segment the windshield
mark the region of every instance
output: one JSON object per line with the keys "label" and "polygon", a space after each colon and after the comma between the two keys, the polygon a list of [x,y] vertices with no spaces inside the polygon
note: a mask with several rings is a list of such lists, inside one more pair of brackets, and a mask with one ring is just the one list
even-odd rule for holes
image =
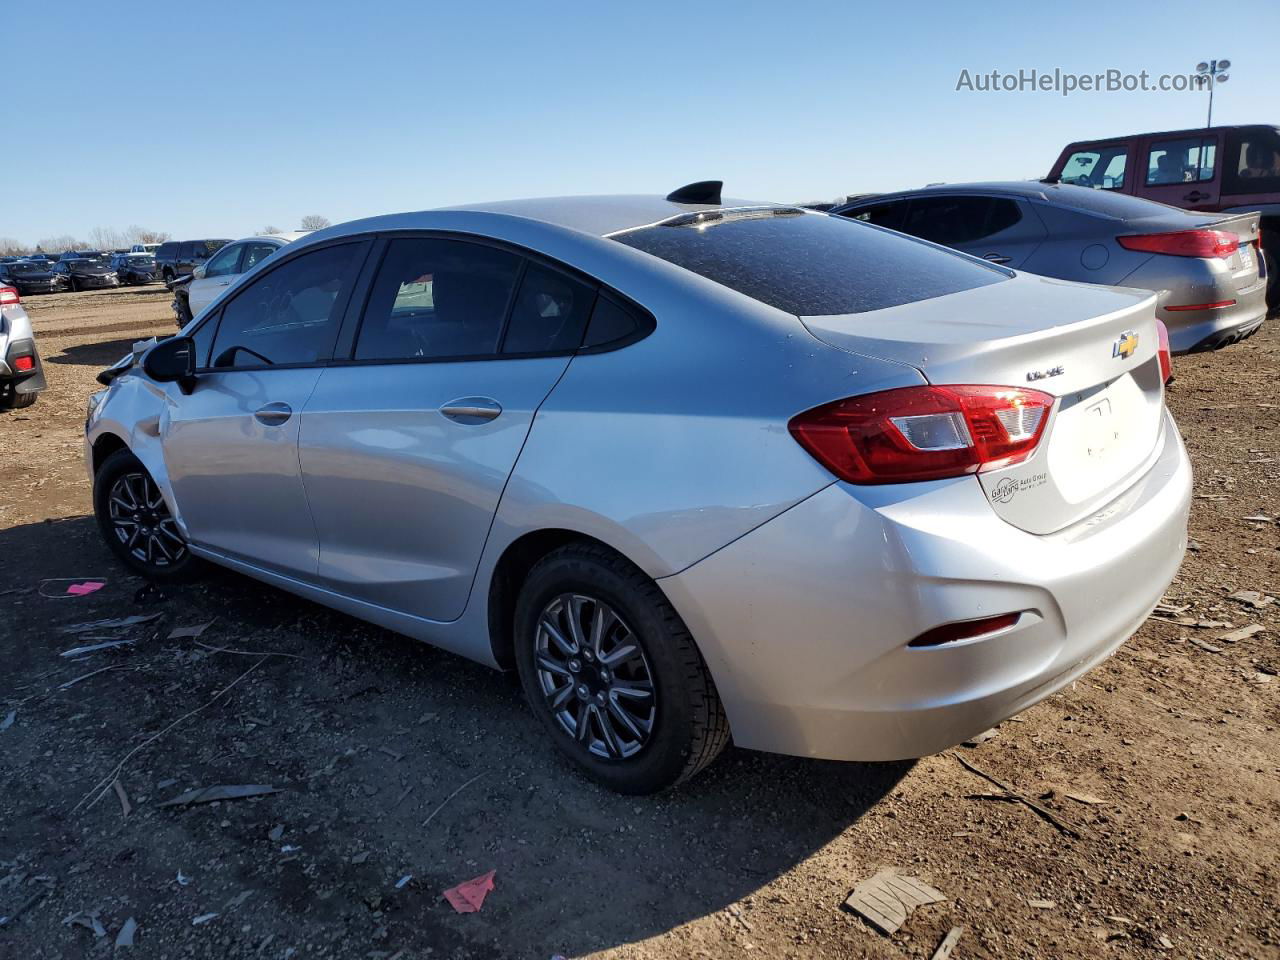
{"label": "windshield", "polygon": [[8,272],[15,275],[26,275],[47,272],[48,268],[44,263],[22,262],[15,262],[7,265]]}
{"label": "windshield", "polygon": [[127,259],[131,265],[154,265],[154,257],[149,254],[139,253],[137,254],[130,254]]}
{"label": "windshield", "polygon": [[663,222],[614,234],[612,239],[665,260],[781,310],[802,317],[866,312],[932,298],[1006,280],[1007,272],[903,235],[847,219],[788,208],[746,208],[682,215]]}

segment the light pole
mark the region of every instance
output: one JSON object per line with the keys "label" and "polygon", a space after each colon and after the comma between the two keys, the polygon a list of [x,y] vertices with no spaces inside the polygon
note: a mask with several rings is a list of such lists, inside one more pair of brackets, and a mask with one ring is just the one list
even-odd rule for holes
{"label": "light pole", "polygon": [[1208,115],[1206,127],[1211,127],[1214,90],[1216,83],[1229,81],[1229,75],[1227,71],[1231,65],[1231,61],[1226,59],[1198,63],[1196,70],[1197,75],[1206,79],[1201,82],[1207,82],[1209,90],[1209,98]]}

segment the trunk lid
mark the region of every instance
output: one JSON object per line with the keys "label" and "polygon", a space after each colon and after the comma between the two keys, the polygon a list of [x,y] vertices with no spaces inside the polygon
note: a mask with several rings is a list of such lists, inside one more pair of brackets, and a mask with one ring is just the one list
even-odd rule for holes
{"label": "trunk lid", "polygon": [[1049,534],[1088,516],[1138,479],[1155,459],[1163,425],[1163,385],[1160,377],[1155,326],[1155,295],[1146,291],[1083,285],[1020,273],[1008,281],[901,306],[858,314],[800,318],[815,337],[843,350],[911,364],[933,384],[984,384],[1032,388],[1056,397],[1045,434],[1032,458],[1013,466],[980,473],[977,478],[997,515],[1032,534]]}

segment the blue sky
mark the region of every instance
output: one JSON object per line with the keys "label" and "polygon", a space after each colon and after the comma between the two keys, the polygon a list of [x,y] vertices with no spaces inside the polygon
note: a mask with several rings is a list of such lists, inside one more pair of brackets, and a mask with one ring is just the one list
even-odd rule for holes
{"label": "blue sky", "polygon": [[4,147],[0,147],[0,235],[27,239],[139,224],[184,237],[246,235],[269,223],[291,229],[304,214],[320,213],[336,222],[372,214],[507,197],[606,192],[663,192],[692,179],[723,178],[729,196],[803,201],[938,182],[1042,176],[1069,140],[1204,123],[1205,93],[972,93],[955,91],[961,69],[1187,72],[1201,59],[1225,55],[1235,64],[1215,103],[1215,122],[1280,122],[1276,96],[1280,80],[1280,8],[1269,1],[1217,9],[1202,2],[1159,5],[1054,3],[1052,9],[979,19],[971,5],[878,3],[594,3],[245,2],[138,4],[10,2],[2,16],[4,92],[32,103],[5,113]]}

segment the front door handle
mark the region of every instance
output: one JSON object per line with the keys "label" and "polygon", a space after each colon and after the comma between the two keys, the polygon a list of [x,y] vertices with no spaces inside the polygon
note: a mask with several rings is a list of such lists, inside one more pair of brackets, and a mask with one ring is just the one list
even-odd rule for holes
{"label": "front door handle", "polygon": [[440,411],[445,417],[461,424],[473,425],[491,421],[499,416],[502,411],[500,404],[488,397],[466,397],[453,400],[441,406]]}
{"label": "front door handle", "polygon": [[1198,191],[1192,191],[1191,193],[1184,195],[1184,200],[1191,202],[1197,202],[1210,199],[1211,194]]}
{"label": "front door handle", "polygon": [[257,410],[254,414],[255,419],[267,426],[280,426],[289,420],[292,414],[292,408],[285,402],[272,402],[266,404]]}
{"label": "front door handle", "polygon": [[993,263],[1001,265],[1009,263],[1012,258],[1008,256],[1001,255],[996,253],[990,253],[983,256],[983,259]]}

